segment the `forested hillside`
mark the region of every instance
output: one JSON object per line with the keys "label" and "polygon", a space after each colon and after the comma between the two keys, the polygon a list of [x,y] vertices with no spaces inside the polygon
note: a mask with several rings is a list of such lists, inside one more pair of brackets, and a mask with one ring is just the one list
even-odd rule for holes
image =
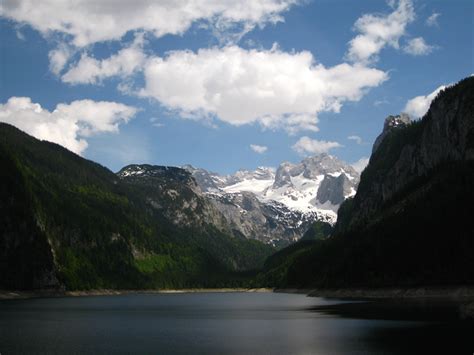
{"label": "forested hillside", "polygon": [[[40,141],[7,124],[0,124],[0,251],[0,287],[8,289],[54,288],[63,287],[70,289],[111,288],[159,288],[236,286],[243,282],[238,272],[262,266],[265,257],[271,254],[272,248],[259,242],[236,238],[222,227],[207,223],[196,224],[172,221],[166,211],[150,204],[150,196],[162,203],[169,203],[162,192],[147,190],[147,186],[123,179],[100,165],[77,156],[59,145]],[[156,182],[174,191],[175,211],[190,198],[200,198],[177,179],[179,174],[189,174],[180,168],[178,174]],[[189,221],[198,220],[200,210],[186,212]]]}
{"label": "forested hillside", "polygon": [[470,77],[442,91],[432,103],[430,109],[422,120],[387,132],[372,154],[369,164],[362,174],[357,194],[343,203],[338,213],[338,220],[331,237],[300,248],[297,255],[286,261],[284,272],[280,269],[278,279],[267,273],[260,276],[270,285],[281,287],[329,287],[334,288],[353,287],[410,286],[464,284],[474,284],[474,227],[473,212],[474,190],[474,78]]}

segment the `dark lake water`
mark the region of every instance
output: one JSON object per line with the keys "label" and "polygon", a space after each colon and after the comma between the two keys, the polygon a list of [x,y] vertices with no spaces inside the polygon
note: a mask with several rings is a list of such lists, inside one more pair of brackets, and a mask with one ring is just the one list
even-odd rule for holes
{"label": "dark lake water", "polygon": [[[52,298],[0,301],[0,351],[2,355],[25,353],[38,354],[89,354],[124,353],[157,354],[177,353],[190,354],[372,354],[474,353],[474,329],[471,323],[454,320],[441,309],[442,321],[435,316],[438,308],[424,305],[422,312],[412,311],[408,308],[399,311],[391,305],[387,307],[373,307],[364,303],[345,303],[341,301],[307,297],[303,295],[275,293],[193,293],[189,294],[137,294],[112,296]],[[389,315],[384,319],[384,312]]]}

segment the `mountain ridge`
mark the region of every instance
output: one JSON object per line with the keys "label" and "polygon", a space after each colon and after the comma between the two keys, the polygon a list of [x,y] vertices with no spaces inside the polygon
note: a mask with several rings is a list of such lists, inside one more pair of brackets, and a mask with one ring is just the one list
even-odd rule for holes
{"label": "mountain ridge", "polygon": [[422,119],[388,130],[375,148],[366,169],[362,172],[359,187],[355,196],[343,202],[338,212],[338,220],[330,238],[304,244],[298,243],[288,251],[283,268],[275,267],[265,270],[258,278],[260,282],[279,287],[336,289],[341,288],[420,287],[474,284],[474,224],[472,218],[472,204],[474,200],[474,77],[469,77],[439,93]]}
{"label": "mountain ridge", "polygon": [[334,224],[337,216],[336,212],[340,204],[355,193],[359,179],[359,175],[352,167],[333,156],[325,153],[319,155],[305,158],[299,163],[282,162],[277,169],[269,167],[259,167],[253,171],[241,169],[234,174],[222,175],[188,165],[182,167],[190,171],[203,192],[207,195],[224,214],[234,229],[248,238],[254,238],[276,246],[285,246],[300,239],[313,222],[318,221]]}
{"label": "mountain ridge", "polygon": [[[182,169],[147,166],[150,177],[137,179],[135,174],[122,178],[98,164],[83,158],[56,144],[40,141],[10,125],[0,123],[0,160],[2,167],[0,174],[0,289],[65,288],[69,290],[110,288],[115,289],[243,286],[247,280],[239,272],[258,268],[274,249],[257,241],[237,237],[226,230],[218,221],[226,224],[223,217],[208,200],[198,194],[198,188],[190,174]],[[138,166],[134,166],[135,173],[139,172]]]}

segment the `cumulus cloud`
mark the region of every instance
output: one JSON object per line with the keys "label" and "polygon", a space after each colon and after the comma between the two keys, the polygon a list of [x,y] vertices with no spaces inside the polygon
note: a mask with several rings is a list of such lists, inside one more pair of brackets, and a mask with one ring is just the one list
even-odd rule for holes
{"label": "cumulus cloud", "polygon": [[438,19],[441,14],[439,13],[434,13],[428,17],[425,22],[426,25],[431,27],[436,26],[436,28],[439,24],[438,23]]}
{"label": "cumulus cloud", "polygon": [[309,154],[316,154],[327,153],[332,149],[342,147],[341,143],[330,141],[318,140],[312,139],[306,136],[302,136],[291,148],[302,155]]}
{"label": "cumulus cloud", "polygon": [[428,95],[421,95],[409,100],[408,101],[405,106],[404,111],[413,117],[423,117],[428,110],[432,101],[437,95],[440,91],[446,88],[448,86],[442,85]]}
{"label": "cumulus cloud", "polygon": [[355,162],[351,164],[354,169],[358,172],[361,173],[365,168],[368,165],[369,159],[368,157],[362,157],[362,158]]}
{"label": "cumulus cloud", "polygon": [[135,1],[119,0],[103,0],[99,1],[81,0],[70,1],[56,0],[46,0],[39,3],[31,0],[11,0],[2,2],[0,6],[0,15],[22,23],[27,23],[47,37],[55,32],[71,36],[73,44],[79,48],[93,43],[111,40],[118,40],[130,31],[143,30],[151,33],[158,38],[167,34],[179,35],[187,31],[194,22],[204,22],[218,30],[227,30],[232,26],[237,25],[248,30],[254,27],[282,21],[282,14],[299,1],[297,0],[261,0],[257,1],[239,0],[139,0]]}
{"label": "cumulus cloud", "polygon": [[20,129],[37,138],[57,143],[78,154],[82,153],[88,146],[86,138],[96,134],[107,132],[118,132],[120,124],[128,122],[137,112],[135,108],[114,102],[85,100],[74,101],[69,104],[59,103],[53,111],[42,108],[40,104],[34,103],[27,97],[12,97],[4,104],[0,104],[0,121],[14,125]]}
{"label": "cumulus cloud", "polygon": [[103,79],[118,76],[124,77],[129,76],[142,68],[146,60],[146,56],[142,49],[144,41],[143,34],[136,36],[134,42],[129,46],[122,49],[116,54],[108,58],[102,60],[98,60],[84,53],[78,62],[70,68],[62,77],[62,81],[71,84],[91,84],[100,83]]}
{"label": "cumulus cloud", "polygon": [[352,136],[348,136],[347,139],[355,141],[357,144],[361,145],[362,143],[363,142],[361,137],[356,135],[350,135]]}
{"label": "cumulus cloud", "polygon": [[434,50],[435,46],[428,45],[422,37],[418,37],[412,39],[408,41],[407,45],[403,47],[403,51],[409,54],[416,56],[426,55],[430,53]]}
{"label": "cumulus cloud", "polygon": [[317,113],[330,111],[338,112],[345,101],[359,101],[369,88],[377,86],[389,78],[385,72],[357,64],[353,65],[345,63],[331,67],[327,67],[316,63],[311,53],[306,51],[289,53],[281,51],[275,46],[269,50],[248,50],[235,46],[228,46],[223,48],[202,49],[197,52],[187,51],[174,51],[163,57],[150,58],[145,65],[144,71],[145,85],[138,95],[156,99],[164,106],[179,113],[182,117],[198,119],[208,119],[216,118],[236,126],[254,123],[258,123],[265,128],[284,128],[292,134],[300,130],[317,131]]}
{"label": "cumulus cloud", "polygon": [[255,152],[259,154],[261,154],[265,153],[268,149],[268,147],[266,146],[258,145],[254,144],[250,144],[250,148]]}
{"label": "cumulus cloud", "polygon": [[411,0],[402,0],[396,1],[394,0],[389,2],[393,9],[391,13],[386,15],[378,14],[365,14],[357,20],[354,26],[354,30],[360,33],[349,42],[349,49],[345,57],[354,62],[370,63],[377,60],[378,53],[387,45],[397,49],[399,48],[399,40],[405,34],[407,25],[415,19],[415,14],[412,2]]}

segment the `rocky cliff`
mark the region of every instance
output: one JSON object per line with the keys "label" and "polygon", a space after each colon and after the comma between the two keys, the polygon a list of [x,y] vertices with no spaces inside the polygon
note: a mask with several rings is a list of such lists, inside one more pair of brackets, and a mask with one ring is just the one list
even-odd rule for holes
{"label": "rocky cliff", "polygon": [[381,143],[387,135],[392,134],[393,131],[404,128],[408,125],[412,123],[410,116],[404,113],[400,113],[402,114],[394,116],[392,115],[388,116],[385,120],[382,132],[376,139],[373,145],[372,154],[377,150]]}
{"label": "rocky cliff", "polygon": [[282,162],[276,170],[266,167],[260,167],[254,171],[240,170],[234,174],[224,176],[191,166],[183,167],[191,172],[197,183],[213,203],[224,215],[234,231],[247,238],[256,239],[275,246],[284,246],[299,240],[314,221],[319,221],[335,224],[337,208],[347,198],[354,195],[359,181],[359,175],[351,166],[328,154],[321,155],[306,158],[299,163]]}
{"label": "rocky cliff", "polygon": [[176,226],[199,229],[211,225],[222,232],[232,234],[227,222],[222,214],[204,195],[190,172],[184,169],[174,167],[156,166],[144,164],[142,165],[130,165],[123,168],[116,175],[124,182],[140,189],[148,206],[152,209],[161,213]]}
{"label": "rocky cliff", "polygon": [[474,200],[474,77],[469,77],[439,93],[433,101],[427,114],[420,121],[410,122],[406,116],[389,116],[385,122],[384,130],[377,140],[369,164],[363,172],[356,195],[342,203],[338,213],[338,220],[330,238],[314,242],[310,247],[302,245],[296,254],[289,260],[284,272],[270,273],[267,280],[279,287],[326,287],[333,288],[356,287],[416,287],[442,285],[474,284],[474,222],[472,215]]}
{"label": "rocky cliff", "polygon": [[363,173],[358,192],[351,204],[350,218],[343,218],[337,229],[346,229],[353,225],[369,223],[372,214],[379,212],[381,208],[420,180],[426,179],[444,164],[474,160],[474,121],[473,78],[469,78],[452,87],[448,87],[434,99],[428,112],[421,121],[411,122],[407,115],[390,116],[386,119],[383,132],[376,140],[370,161]]}

